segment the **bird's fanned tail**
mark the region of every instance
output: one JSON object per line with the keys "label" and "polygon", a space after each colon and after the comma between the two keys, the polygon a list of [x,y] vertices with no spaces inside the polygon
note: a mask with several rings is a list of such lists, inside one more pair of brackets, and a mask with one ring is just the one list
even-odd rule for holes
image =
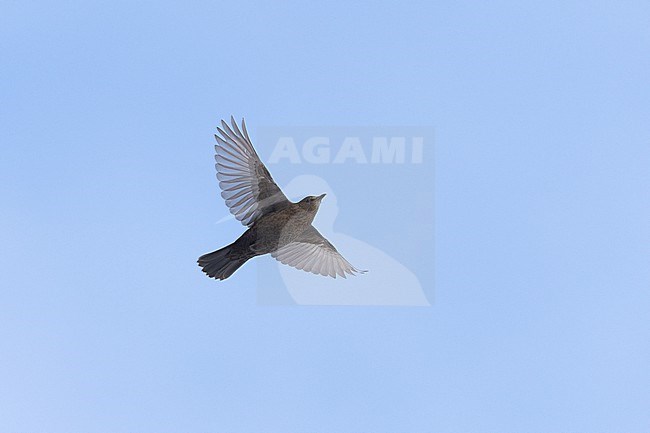
{"label": "bird's fanned tail", "polygon": [[232,257],[232,244],[223,248],[201,256],[198,260],[199,265],[208,276],[219,280],[223,280],[229,277],[250,258],[248,257]]}

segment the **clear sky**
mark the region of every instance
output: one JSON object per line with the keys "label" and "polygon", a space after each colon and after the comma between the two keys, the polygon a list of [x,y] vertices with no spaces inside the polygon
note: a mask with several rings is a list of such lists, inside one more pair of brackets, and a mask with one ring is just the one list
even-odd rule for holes
{"label": "clear sky", "polygon": [[[549,433],[646,432],[650,423],[650,121],[650,5],[642,1],[616,2],[534,1],[385,3],[315,2],[1,2],[0,8],[0,432],[156,432],[368,432]],[[207,279],[195,264],[197,256],[235,239],[244,229],[233,220],[215,224],[227,213],[214,178],[212,133],[220,117],[246,116],[254,141],[259,128],[289,125],[383,126],[416,125],[435,129],[435,176],[417,185],[397,173],[336,168],[336,181],[348,181],[352,189],[337,188],[338,217],[347,234],[384,250],[393,238],[414,239],[409,202],[371,204],[357,187],[390,175],[390,194],[415,189],[435,193],[435,254],[426,257],[432,277],[423,280],[431,307],[407,307],[259,305],[258,263],[248,263],[225,283]],[[271,169],[283,186],[296,176],[311,174],[308,167],[277,163]],[[390,230],[372,216],[377,210],[394,217]],[[317,175],[327,180],[332,165],[323,165]],[[369,198],[382,200],[379,188]]]}

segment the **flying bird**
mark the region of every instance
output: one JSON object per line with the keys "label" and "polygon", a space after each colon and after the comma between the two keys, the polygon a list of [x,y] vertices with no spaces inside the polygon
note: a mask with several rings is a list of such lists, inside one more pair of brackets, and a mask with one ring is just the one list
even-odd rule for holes
{"label": "flying bird", "polygon": [[268,254],[282,263],[301,270],[335,278],[367,272],[356,269],[340,254],[334,246],[313,227],[312,222],[325,195],[308,196],[295,203],[290,201],[276,184],[254,149],[243,118],[240,129],[231,115],[231,126],[222,120],[216,137],[215,154],[217,175],[222,196],[231,213],[248,229],[232,244],[198,258],[198,264],[209,277],[221,280],[228,278],[249,259],[261,255]]}

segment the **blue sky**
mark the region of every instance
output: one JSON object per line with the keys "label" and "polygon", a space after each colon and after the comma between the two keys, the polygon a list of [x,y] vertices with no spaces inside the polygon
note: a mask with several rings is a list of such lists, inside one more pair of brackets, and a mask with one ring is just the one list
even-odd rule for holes
{"label": "blue sky", "polygon": [[[650,8],[646,2],[439,2],[370,4],[273,2],[5,2],[0,7],[0,198],[0,346],[0,431],[7,432],[502,432],[644,432],[650,423],[650,345],[650,224],[650,85]],[[429,260],[435,276],[435,298],[428,308],[259,306],[256,300],[259,279],[253,262],[222,284],[206,278],[195,264],[196,257],[237,237],[243,229],[234,222],[215,224],[225,213],[213,171],[213,132],[219,118],[245,115],[251,128],[282,125],[427,126],[435,130],[435,178],[427,185],[414,185],[394,175],[392,192],[417,187],[435,192],[435,253]],[[402,206],[394,211],[404,220],[389,232],[373,222],[372,209],[349,205],[353,193],[338,189],[337,196],[343,227],[370,243],[381,244],[397,234],[411,235],[413,226]],[[299,173],[276,163],[273,176],[285,183]],[[348,171],[349,181],[360,183],[353,169]]]}

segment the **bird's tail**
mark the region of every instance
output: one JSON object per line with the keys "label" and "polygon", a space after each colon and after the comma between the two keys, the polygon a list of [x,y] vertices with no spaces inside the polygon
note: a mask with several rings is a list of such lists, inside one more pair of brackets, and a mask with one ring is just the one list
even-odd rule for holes
{"label": "bird's tail", "polygon": [[242,256],[233,257],[232,250],[232,244],[223,248],[213,252],[206,254],[198,258],[198,264],[208,276],[219,280],[223,280],[229,277],[251,257],[240,257]]}

